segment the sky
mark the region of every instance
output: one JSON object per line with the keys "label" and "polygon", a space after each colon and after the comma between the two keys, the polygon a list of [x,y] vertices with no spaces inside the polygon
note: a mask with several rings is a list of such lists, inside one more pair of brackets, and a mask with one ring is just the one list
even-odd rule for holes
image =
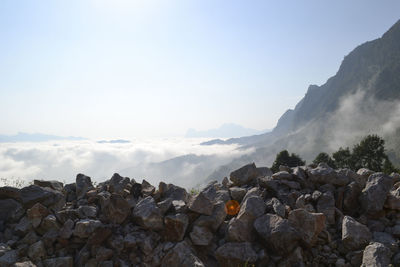
{"label": "sky", "polygon": [[14,134],[18,132],[41,133],[92,138],[130,138],[183,136],[188,128],[200,130],[216,128],[225,123],[234,123],[257,130],[273,128],[281,115],[289,108],[293,108],[306,92],[309,84],[320,85],[335,74],[344,56],[361,43],[378,38],[399,19],[400,1],[353,0],[324,1],[316,0],[294,1],[263,1],[209,0],[195,1],[181,0],[159,1],[97,0],[43,1],[1,0],[0,8],[0,134]]}

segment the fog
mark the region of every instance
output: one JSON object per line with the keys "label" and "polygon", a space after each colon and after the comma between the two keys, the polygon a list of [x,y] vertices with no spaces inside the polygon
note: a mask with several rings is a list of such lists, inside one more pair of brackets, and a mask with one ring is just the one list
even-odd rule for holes
{"label": "fog", "polygon": [[[21,180],[27,183],[35,179],[51,180],[55,179],[67,183],[74,182],[77,173],[83,173],[91,177],[93,181],[100,182],[110,178],[116,172],[134,179],[139,182],[145,179],[153,184],[158,185],[159,181],[170,182],[189,188],[201,184],[202,180],[217,167],[226,163],[238,156],[252,151],[239,151],[237,145],[224,145],[200,146],[199,144],[208,139],[171,138],[167,139],[150,139],[136,140],[130,143],[120,144],[98,143],[94,141],[65,141],[34,143],[2,143],[0,147],[0,178],[6,179],[8,184],[12,184],[12,180]],[[184,155],[190,156],[180,157]]]}

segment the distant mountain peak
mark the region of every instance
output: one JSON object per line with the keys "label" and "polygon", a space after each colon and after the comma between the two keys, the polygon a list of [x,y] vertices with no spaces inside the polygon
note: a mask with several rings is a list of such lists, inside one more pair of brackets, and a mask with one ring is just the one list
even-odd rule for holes
{"label": "distant mountain peak", "polygon": [[268,132],[268,130],[264,130],[262,131],[243,127],[243,126],[233,123],[224,123],[218,128],[200,131],[195,130],[197,129],[190,128],[186,133],[185,137],[192,138],[196,137],[213,138],[232,138],[245,136],[250,135],[254,135],[263,133]]}

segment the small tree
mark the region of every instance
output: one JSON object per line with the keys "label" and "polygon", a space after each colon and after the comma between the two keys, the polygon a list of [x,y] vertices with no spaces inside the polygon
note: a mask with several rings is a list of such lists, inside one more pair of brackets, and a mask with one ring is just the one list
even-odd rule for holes
{"label": "small tree", "polygon": [[400,173],[400,170],[394,167],[394,166],[391,161],[388,158],[384,160],[382,170],[384,173],[389,175],[390,174],[394,172],[399,173]]}
{"label": "small tree", "polygon": [[305,161],[304,161],[297,155],[293,153],[290,156],[289,153],[287,150],[283,150],[277,154],[276,158],[271,168],[272,171],[274,172],[278,172],[279,170],[279,166],[282,165],[293,167],[305,165]]}
{"label": "small tree", "polygon": [[337,168],[347,168],[354,169],[354,167],[352,155],[349,148],[348,147],[344,149],[345,148],[340,147],[339,150],[333,153],[332,156],[334,160],[334,162]]}
{"label": "small tree", "polygon": [[383,164],[387,157],[385,153],[384,143],[385,143],[383,139],[376,135],[369,135],[363,139],[360,143],[354,146],[352,154],[352,157],[354,161],[354,169],[365,168],[376,171],[382,171]]}
{"label": "small tree", "polygon": [[317,156],[313,161],[314,164],[318,164],[323,162],[324,163],[328,164],[331,168],[336,168],[336,166],[335,162],[327,153],[323,152],[322,152],[317,155]]}

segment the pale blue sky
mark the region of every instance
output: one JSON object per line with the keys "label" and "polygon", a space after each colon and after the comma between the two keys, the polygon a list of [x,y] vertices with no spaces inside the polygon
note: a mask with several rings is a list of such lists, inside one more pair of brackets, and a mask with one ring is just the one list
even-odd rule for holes
{"label": "pale blue sky", "polygon": [[265,1],[173,0],[169,1],[109,0],[39,1],[1,0],[0,8],[0,134],[13,134],[19,131],[81,136],[92,138],[125,138],[184,135],[188,128],[204,129],[215,128],[224,123],[231,122],[255,129],[272,128],[285,110],[293,107],[304,95],[309,84],[322,84],[336,72],[343,57],[359,44],[379,37],[400,18],[400,1],[352,0],[320,1]]}

